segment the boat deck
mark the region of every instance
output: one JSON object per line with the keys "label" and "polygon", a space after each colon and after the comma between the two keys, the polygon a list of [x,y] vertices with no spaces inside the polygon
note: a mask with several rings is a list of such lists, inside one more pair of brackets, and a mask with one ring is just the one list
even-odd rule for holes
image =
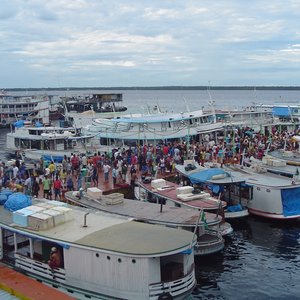
{"label": "boat deck", "polygon": [[263,162],[261,161],[257,162],[253,162],[255,163],[249,162],[243,162],[248,166],[254,166],[252,167],[258,166],[262,168],[264,168],[271,173],[273,173],[289,177],[293,177],[297,172],[297,168],[299,173],[300,171],[300,167],[291,165],[282,166],[278,167],[265,164],[261,163]]}
{"label": "boat deck", "polygon": [[227,166],[224,168],[229,170],[231,169],[235,172],[235,176],[239,176],[240,178],[244,178],[244,179],[247,184],[251,184],[259,186],[271,187],[276,189],[276,188],[280,189],[281,188],[287,188],[293,186],[297,187],[300,184],[294,184],[292,180],[292,178],[288,178],[288,177],[270,173],[261,173],[255,172],[249,168],[245,168],[241,169],[234,166]]}
{"label": "boat deck", "polygon": [[[163,198],[174,202],[180,205],[187,206],[193,208],[202,209],[205,211],[213,210],[217,210],[219,207],[220,203],[218,199],[211,197],[205,197],[193,200],[185,201],[182,200],[178,198],[177,199],[176,188],[180,187],[180,185],[173,183],[168,182],[167,186],[168,187],[161,190],[156,189],[151,187],[151,183],[147,183],[139,182],[139,185],[146,190],[153,194]],[[227,203],[223,202],[222,201],[222,206],[225,207]]]}
{"label": "boat deck", "polygon": [[[139,222],[132,221],[132,219],[105,213],[100,211],[94,212],[90,210],[77,207],[72,208],[73,219],[64,223],[48,229],[37,231],[31,228],[18,226],[12,223],[12,213],[8,211],[2,205],[0,208],[0,225],[5,228],[25,233],[34,238],[50,239],[59,243],[70,244],[77,244],[107,251],[132,255],[155,255],[159,253],[167,253],[179,248],[187,248],[191,243],[194,235],[190,232],[165,227],[146,224]],[[85,216],[87,216],[86,226],[83,227]],[[43,201],[36,200],[33,204]]]}
{"label": "boat deck", "polygon": [[[66,192],[65,196],[67,200],[76,204],[86,207],[103,211],[133,218],[137,220],[145,221],[151,223],[157,223],[166,225],[183,226],[190,227],[195,225],[199,217],[199,211],[192,208],[184,207],[177,207],[173,205],[163,205],[162,208],[159,204],[128,199],[124,199],[122,203],[115,204],[111,205],[106,203],[105,196],[102,196],[101,200],[96,200],[85,195],[79,200],[78,197],[74,196],[72,192]],[[216,224],[221,221],[215,214],[209,213],[205,213],[207,224]]]}

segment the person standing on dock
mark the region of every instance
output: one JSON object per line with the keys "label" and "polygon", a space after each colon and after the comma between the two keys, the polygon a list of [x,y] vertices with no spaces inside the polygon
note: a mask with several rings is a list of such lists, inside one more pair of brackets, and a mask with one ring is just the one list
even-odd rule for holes
{"label": "person standing on dock", "polygon": [[109,172],[111,168],[109,164],[108,165],[107,161],[105,161],[103,167],[104,176],[105,182],[108,182],[109,180]]}
{"label": "person standing on dock", "polygon": [[62,185],[61,181],[57,175],[53,183],[54,191],[54,198],[56,201],[58,197],[58,200],[61,200],[61,193]]}
{"label": "person standing on dock", "polygon": [[43,181],[43,188],[44,194],[44,198],[49,199],[51,200],[52,198],[52,191],[51,193],[52,186],[52,182],[48,175],[45,175],[45,177]]}

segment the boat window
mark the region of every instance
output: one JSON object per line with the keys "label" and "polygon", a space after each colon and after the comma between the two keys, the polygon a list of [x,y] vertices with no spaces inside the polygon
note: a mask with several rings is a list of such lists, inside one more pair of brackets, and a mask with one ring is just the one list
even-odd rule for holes
{"label": "boat window", "polygon": [[161,130],[163,131],[167,131],[167,125],[169,125],[165,122],[162,122],[161,125]]}
{"label": "boat window", "polygon": [[41,149],[41,145],[40,141],[36,140],[32,140],[31,143],[31,149]]}
{"label": "boat window", "polygon": [[20,146],[23,148],[29,148],[30,150],[30,141],[26,139],[21,139],[20,145],[21,144]]}
{"label": "boat window", "polygon": [[144,128],[143,124],[139,124],[139,132],[144,132]]}

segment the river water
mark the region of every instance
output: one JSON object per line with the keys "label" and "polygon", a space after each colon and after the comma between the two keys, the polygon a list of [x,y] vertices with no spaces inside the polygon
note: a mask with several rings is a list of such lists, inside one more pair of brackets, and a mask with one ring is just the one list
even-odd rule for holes
{"label": "river water", "polygon": [[[234,232],[232,236],[226,239],[225,249],[220,253],[206,257],[196,259],[196,274],[198,284],[193,297],[199,299],[220,299],[224,300],[239,299],[300,299],[300,221],[276,222],[251,216],[245,220],[232,222]],[[253,102],[268,104],[279,102],[299,103],[300,97],[300,91],[278,90],[266,90],[262,91],[240,90],[207,91],[183,90],[127,90],[121,91],[100,91],[106,93],[123,93],[124,105],[128,107],[128,112],[141,112],[148,106],[159,105],[163,110],[179,112],[185,110],[188,105],[191,110],[199,109],[203,106],[207,106],[209,100],[215,100],[215,108],[240,107],[250,106]],[[4,149],[5,143],[5,130],[0,130],[0,159],[4,159],[6,153]],[[51,94],[62,95],[88,94],[92,91],[51,91]]]}

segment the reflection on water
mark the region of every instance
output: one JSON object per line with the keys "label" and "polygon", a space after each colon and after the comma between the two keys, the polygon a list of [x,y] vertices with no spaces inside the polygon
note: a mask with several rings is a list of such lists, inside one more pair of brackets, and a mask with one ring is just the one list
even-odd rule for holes
{"label": "reflection on water", "polygon": [[300,221],[280,222],[275,222],[250,216],[246,220],[233,222],[232,225],[235,231],[231,238],[227,239],[224,251],[220,254],[200,258],[196,260],[196,275],[198,284],[194,294],[194,299],[248,299],[255,298],[255,300],[262,299],[300,299],[300,292],[298,284],[300,279],[300,248],[299,244],[300,240]]}

